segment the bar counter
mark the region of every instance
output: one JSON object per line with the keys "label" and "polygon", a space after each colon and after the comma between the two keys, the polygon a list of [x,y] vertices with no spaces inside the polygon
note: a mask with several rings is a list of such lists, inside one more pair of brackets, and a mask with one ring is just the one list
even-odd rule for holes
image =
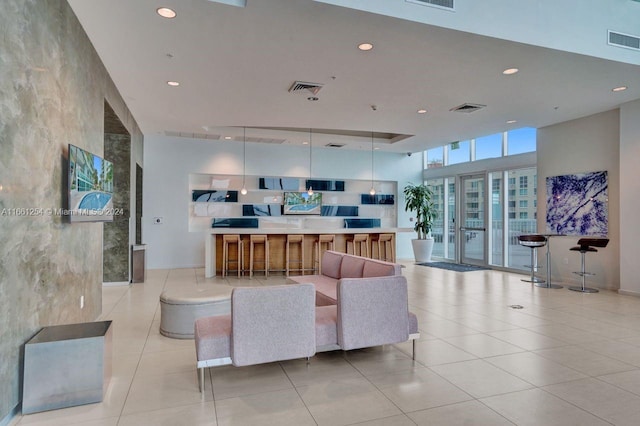
{"label": "bar counter", "polygon": [[[281,272],[285,270],[285,248],[287,235],[304,235],[305,264],[304,269],[311,272],[314,268],[314,243],[319,234],[335,234],[334,251],[346,252],[346,243],[349,235],[358,234],[369,234],[371,240],[374,235],[383,234],[393,234],[393,245],[395,253],[395,237],[398,232],[412,232],[413,228],[280,228],[266,228],[213,228],[207,233],[205,241],[205,274],[207,278],[215,276],[217,272],[222,270],[222,235],[235,234],[240,235],[244,243],[243,248],[244,258],[243,271],[249,271],[249,239],[252,234],[268,236],[270,255],[270,264],[269,271],[274,272]],[[258,246],[255,254],[256,258],[262,260],[264,255],[263,247]],[[369,247],[369,257],[372,249],[370,242]],[[231,274],[235,274],[237,269],[233,268]],[[263,269],[262,264],[255,269]],[[291,256],[297,258],[297,253]],[[231,250],[233,255],[236,250]],[[233,256],[232,261],[237,260]]]}

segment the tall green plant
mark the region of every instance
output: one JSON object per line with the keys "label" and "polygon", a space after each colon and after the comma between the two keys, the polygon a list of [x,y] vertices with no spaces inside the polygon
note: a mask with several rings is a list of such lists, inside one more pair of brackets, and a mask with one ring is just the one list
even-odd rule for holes
{"label": "tall green plant", "polygon": [[416,185],[409,183],[403,190],[405,197],[405,210],[410,211],[414,211],[416,215],[414,229],[417,233],[419,239],[426,239],[432,228],[433,222],[437,216],[432,200],[433,194],[430,188],[423,184]]}

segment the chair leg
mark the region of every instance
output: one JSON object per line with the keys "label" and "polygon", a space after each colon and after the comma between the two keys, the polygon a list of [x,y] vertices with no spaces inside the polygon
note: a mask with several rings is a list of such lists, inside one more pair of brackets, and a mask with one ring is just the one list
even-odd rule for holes
{"label": "chair leg", "polygon": [[203,366],[201,369],[200,367],[198,373],[200,392],[203,393],[204,393],[205,388],[205,384],[204,373],[205,369]]}
{"label": "chair leg", "polygon": [[415,362],[416,344],[416,339],[413,339],[412,342],[412,360],[414,360]]}

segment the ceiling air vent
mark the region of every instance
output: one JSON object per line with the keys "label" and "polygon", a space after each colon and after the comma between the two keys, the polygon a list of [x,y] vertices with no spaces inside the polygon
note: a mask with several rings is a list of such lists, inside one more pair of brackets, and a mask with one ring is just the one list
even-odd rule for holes
{"label": "ceiling air vent", "polygon": [[405,0],[406,2],[428,6],[436,7],[452,11],[454,11],[454,0]]}
{"label": "ceiling air vent", "polygon": [[186,138],[197,139],[219,140],[222,136],[218,134],[207,134],[187,132],[171,131],[166,130],[165,133],[166,136]]}
{"label": "ceiling air vent", "polygon": [[460,105],[449,110],[455,112],[467,113],[471,113],[483,108],[487,106],[486,105],[476,104],[467,103]]}
{"label": "ceiling air vent", "polygon": [[307,91],[315,95],[318,93],[323,86],[323,84],[317,83],[305,82],[299,81],[295,81],[289,89],[290,93],[302,92]]}
{"label": "ceiling air vent", "polygon": [[345,146],[345,144],[335,143],[329,143],[325,145],[326,147],[335,148],[341,148]]}
{"label": "ceiling air vent", "polygon": [[630,49],[635,50],[640,50],[640,37],[630,35],[616,32],[612,31],[608,31],[608,44],[616,46]]}
{"label": "ceiling air vent", "polygon": [[287,140],[285,139],[272,138],[254,137],[247,137],[246,140],[248,142],[264,143],[273,144],[282,144]]}

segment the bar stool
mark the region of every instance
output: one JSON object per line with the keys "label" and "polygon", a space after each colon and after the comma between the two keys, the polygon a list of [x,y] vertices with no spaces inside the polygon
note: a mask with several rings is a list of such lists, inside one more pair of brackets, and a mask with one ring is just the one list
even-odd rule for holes
{"label": "bar stool", "polygon": [[[347,253],[360,256],[369,257],[369,234],[354,234],[347,239]],[[356,247],[360,248],[359,249],[359,255],[358,253]]]}
{"label": "bar stool", "polygon": [[[381,234],[373,235],[371,247],[372,254],[372,258],[389,262],[395,262],[395,257],[393,245],[393,240],[394,234],[389,233],[385,233]],[[374,247],[377,247],[377,253],[378,254],[374,255]],[[384,248],[384,257],[382,252],[382,248]]]}
{"label": "bar stool", "polygon": [[551,280],[551,255],[550,251],[551,241],[552,237],[561,236],[565,234],[541,234],[547,237],[546,254],[546,284],[542,287],[546,288],[555,289],[560,289],[564,287],[557,284],[553,284]]}
{"label": "bar stool", "polygon": [[593,288],[589,288],[585,286],[585,276],[592,276],[596,274],[585,271],[585,254],[588,252],[595,252],[599,251],[593,247],[598,247],[605,248],[610,240],[606,238],[582,238],[577,241],[578,246],[573,247],[568,250],[573,251],[579,251],[581,254],[581,270],[573,273],[581,276],[582,283],[581,287],[573,286],[567,288],[573,291],[577,291],[585,293],[596,293],[600,290]]}
{"label": "bar stool", "polygon": [[[286,276],[289,276],[291,268],[298,271],[300,271],[300,275],[304,275],[304,265],[305,261],[304,250],[304,235],[297,234],[295,235],[287,235],[286,244]],[[291,259],[290,252],[292,244],[299,244],[300,249],[299,251],[300,255],[298,259]],[[299,268],[292,268],[290,263],[299,264]]]}
{"label": "bar stool", "polygon": [[327,246],[326,250],[334,250],[335,234],[320,234],[317,238],[314,243],[314,272],[316,271],[321,275],[321,261],[323,248],[323,244]]}
{"label": "bar stool", "polygon": [[520,235],[518,238],[520,245],[531,248],[531,265],[524,265],[526,266],[530,266],[531,270],[531,275],[530,279],[521,279],[521,281],[534,283],[537,286],[545,287],[538,284],[544,284],[545,280],[535,277],[535,273],[538,269],[537,256],[537,248],[545,246],[547,243],[547,239],[545,236],[537,234],[530,234],[528,235]]}
{"label": "bar stool", "polygon": [[254,276],[253,275],[255,258],[254,260],[254,248],[256,244],[264,244],[264,254],[263,261],[257,263],[263,263],[265,269],[258,269],[265,272],[265,277],[268,277],[269,273],[269,245],[267,235],[258,234],[260,235],[250,235],[250,262],[249,267],[250,277]]}
{"label": "bar stool", "polygon": [[[229,263],[235,262],[237,266],[238,277],[240,277],[242,270],[242,266],[244,263],[244,259],[242,242],[241,238],[239,234],[231,234],[227,235],[223,235],[223,245],[222,276],[225,277],[228,272]],[[237,256],[235,261],[229,260],[229,247],[232,243],[237,245]]]}

